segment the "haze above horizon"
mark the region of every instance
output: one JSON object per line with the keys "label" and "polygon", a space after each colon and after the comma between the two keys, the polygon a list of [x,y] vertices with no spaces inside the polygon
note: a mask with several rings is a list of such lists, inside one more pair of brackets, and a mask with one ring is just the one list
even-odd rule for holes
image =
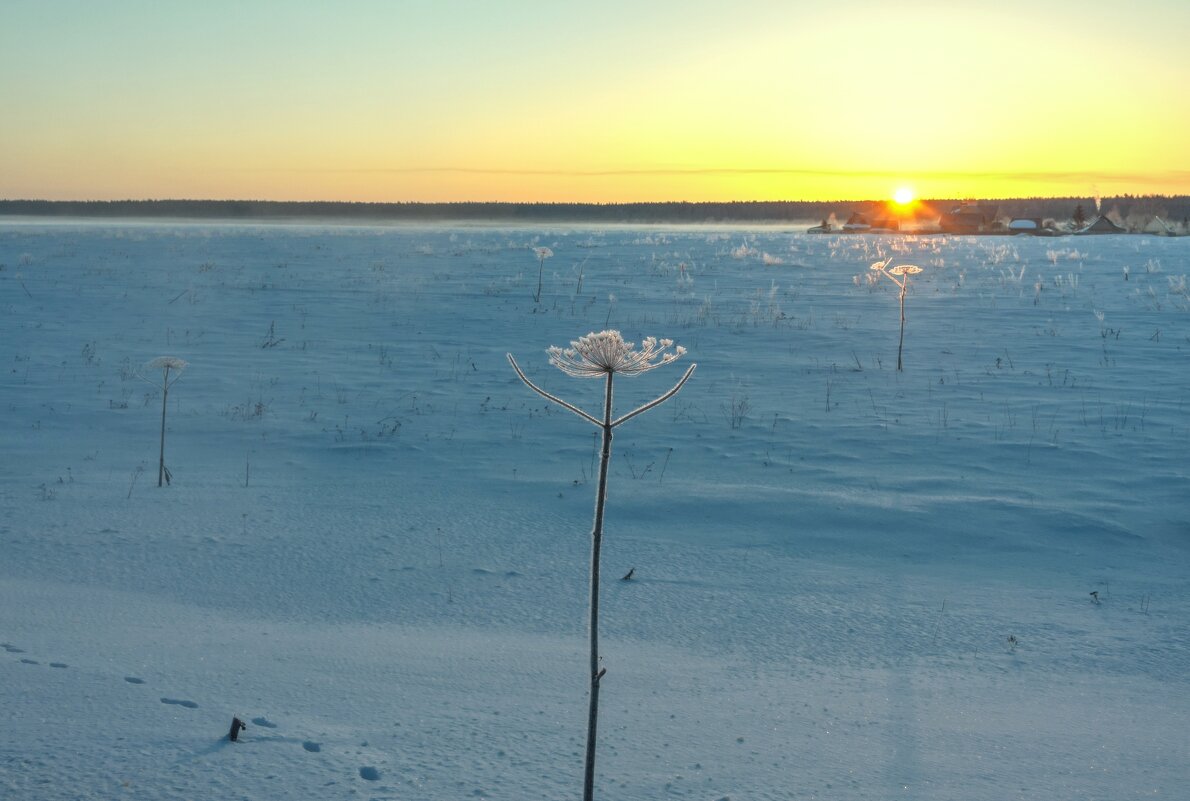
{"label": "haze above horizon", "polygon": [[731,9],[705,0],[605,1],[597,10],[542,2],[489,3],[358,0],[333,6],[310,2],[168,4],[9,1],[0,30],[0,95],[8,119],[0,132],[0,197],[38,199],[171,198],[378,201],[638,202],[643,201],[828,200],[889,197],[903,186],[924,197],[998,197],[1190,193],[1190,104],[1183,89],[1190,81],[1190,5],[1178,0],[1137,0],[1122,14],[1116,4],[1061,1],[1040,5],[1012,0],[977,9],[935,2],[815,4],[773,0],[740,0]]}

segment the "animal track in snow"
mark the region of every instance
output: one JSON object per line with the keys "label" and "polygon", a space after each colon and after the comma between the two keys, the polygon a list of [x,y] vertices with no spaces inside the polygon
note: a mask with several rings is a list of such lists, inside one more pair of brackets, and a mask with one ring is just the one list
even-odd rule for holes
{"label": "animal track in snow", "polygon": [[[3,648],[5,652],[13,654],[23,654],[27,652],[23,649],[18,647],[7,642],[0,643],[0,648]],[[40,661],[27,657],[19,659],[22,664],[39,665]],[[48,665],[53,668],[57,668],[64,669],[69,667],[66,663],[58,662],[52,662]]]}
{"label": "animal track in snow", "polygon": [[[192,700],[166,697],[160,697],[160,703],[167,705],[179,706],[189,709],[197,709],[200,705]],[[378,781],[382,776],[377,768],[370,766],[359,767],[359,776],[368,781]],[[258,727],[266,729],[278,729],[280,725],[263,716],[259,716],[251,719],[251,723]],[[321,753],[322,747],[320,742],[309,740],[303,740],[300,744],[304,750],[311,753]],[[23,654],[27,651],[9,643],[0,643],[5,652],[13,654]],[[126,683],[136,685],[144,685],[146,680],[137,676],[127,675],[122,677]],[[41,665],[38,660],[27,657],[19,659],[21,663],[33,665]],[[53,668],[64,669],[69,667],[68,663],[58,662],[49,662],[49,666]]]}

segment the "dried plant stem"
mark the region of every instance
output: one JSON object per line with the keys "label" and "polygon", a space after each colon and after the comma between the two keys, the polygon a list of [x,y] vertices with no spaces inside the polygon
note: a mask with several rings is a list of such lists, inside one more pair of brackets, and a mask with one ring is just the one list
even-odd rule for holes
{"label": "dried plant stem", "polygon": [[870,270],[878,271],[899,287],[900,324],[900,331],[899,336],[897,370],[903,372],[903,363],[902,358],[905,321],[904,305],[910,276],[922,272],[922,268],[914,265],[899,265],[890,269],[892,258],[874,263],[870,266]]}
{"label": "dried plant stem", "polygon": [[671,446],[668,450],[660,472],[659,480],[659,484],[663,482],[664,474],[666,470],[668,463],[673,452],[673,448]]}
{"label": "dried plant stem", "polygon": [[900,331],[898,349],[898,354],[897,371],[903,371],[902,360],[903,342],[905,322],[904,304],[908,281],[906,280],[900,284],[900,293],[899,297],[900,303]]}
{"label": "dried plant stem", "polygon": [[608,373],[606,380],[600,466],[593,523],[590,580],[589,634],[590,682],[587,736],[585,756],[583,801],[592,801],[594,776],[599,692],[601,680],[605,671],[599,667],[598,633],[600,555],[606,497],[607,480],[613,434],[612,410],[613,398],[613,373]]}
{"label": "dried plant stem", "polygon": [[163,486],[165,472],[164,457],[166,418],[166,407],[168,395],[169,381],[169,366],[164,367],[163,388],[163,396],[162,417],[160,439],[159,466],[159,474],[158,487]]}
{"label": "dried plant stem", "polygon": [[143,467],[139,466],[133,473],[129,489],[127,496],[127,499],[130,499],[137,479],[143,470]]}
{"label": "dried plant stem", "polygon": [[607,670],[600,665],[598,630],[600,590],[600,556],[605,514],[608,475],[614,428],[640,414],[666,401],[679,391],[695,370],[696,365],[691,365],[682,377],[670,390],[653,400],[618,418],[613,418],[613,382],[615,371],[610,370],[606,373],[602,420],[544,390],[527,378],[512,355],[508,353],[507,358],[519,378],[534,392],[599,427],[602,434],[602,443],[592,531],[589,599],[589,702],[584,771],[583,801],[593,801],[593,790],[597,735],[599,693],[601,681]]}
{"label": "dried plant stem", "polygon": [[[166,415],[168,400],[168,391],[172,383],[176,383],[183,371],[189,365],[184,360],[174,357],[165,356],[154,359],[145,364],[145,369],[150,370],[162,369],[162,409],[159,454],[159,464],[158,487],[170,482],[170,474],[164,463],[165,436],[166,430]],[[155,386],[155,382],[141,375],[142,380]],[[175,372],[171,380],[170,374],[171,368]]]}

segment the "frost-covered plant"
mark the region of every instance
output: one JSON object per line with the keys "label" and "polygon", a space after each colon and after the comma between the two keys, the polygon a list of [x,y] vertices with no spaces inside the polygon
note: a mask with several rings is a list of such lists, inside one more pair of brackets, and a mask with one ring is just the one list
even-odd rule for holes
{"label": "frost-covered plant", "polygon": [[592,801],[599,689],[601,679],[606,671],[599,666],[598,639],[599,583],[600,553],[613,429],[673,397],[692,375],[697,365],[691,365],[677,383],[667,392],[619,417],[613,417],[613,383],[615,376],[634,377],[674,361],[687,351],[667,339],[646,338],[637,350],[614,329],[591,333],[571,342],[570,348],[548,347],[549,362],[568,375],[579,378],[604,379],[604,413],[601,419],[541,389],[526,377],[511,353],[506,356],[519,378],[531,389],[549,401],[570,411],[602,430],[602,448],[593,522],[590,579],[589,632],[590,683],[583,800]]}
{"label": "frost-covered plant", "polygon": [[909,275],[921,273],[923,268],[913,265],[900,265],[889,268],[892,258],[870,264],[870,270],[880,272],[892,281],[899,287],[900,319],[900,331],[898,349],[897,371],[903,371],[902,359],[903,341],[905,322],[904,304],[909,282]]}
{"label": "frost-covered plant", "polygon": [[159,460],[159,488],[170,481],[171,475],[170,471],[165,467],[164,458],[167,401],[169,388],[180,378],[182,373],[188,365],[186,361],[176,357],[162,356],[151,360],[144,365],[143,372],[162,370],[161,386],[163,399],[161,423]]}
{"label": "frost-covered plant", "polygon": [[544,261],[554,255],[551,249],[547,247],[533,247],[534,254],[539,258],[539,272],[537,289],[534,298],[534,303],[539,303],[541,298],[543,282],[543,269]]}

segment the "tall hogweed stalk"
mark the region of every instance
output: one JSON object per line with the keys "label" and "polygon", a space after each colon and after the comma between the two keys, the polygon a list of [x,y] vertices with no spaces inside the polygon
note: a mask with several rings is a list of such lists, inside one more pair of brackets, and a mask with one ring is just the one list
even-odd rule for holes
{"label": "tall hogweed stalk", "polygon": [[589,708],[585,760],[583,801],[592,801],[600,682],[607,670],[599,665],[598,629],[600,552],[603,531],[608,471],[614,429],[629,420],[663,403],[674,396],[692,375],[697,365],[692,364],[677,383],[667,392],[619,417],[613,417],[613,383],[616,376],[633,377],[673,362],[686,352],[682,346],[674,347],[672,340],[646,338],[638,351],[615,330],[604,330],[581,337],[568,348],[550,347],[547,351],[550,363],[571,377],[605,380],[603,418],[597,417],[541,389],[526,377],[510,352],[507,357],[518,377],[532,390],[546,399],[572,412],[602,430],[602,447],[593,521],[590,579],[589,628]]}
{"label": "tall hogweed stalk", "polygon": [[[169,389],[180,378],[182,373],[188,365],[186,361],[176,357],[162,356],[151,360],[144,365],[143,372],[147,372],[160,370],[162,374],[161,383],[163,401],[162,406],[159,460],[159,474],[158,487],[163,486],[163,482],[170,483],[171,473],[165,466],[164,459],[166,420],[166,413]],[[155,380],[149,382],[155,384]]]}
{"label": "tall hogweed stalk", "polygon": [[539,259],[539,272],[536,292],[534,295],[534,302],[539,303],[541,299],[543,284],[543,273],[544,261],[548,258],[552,258],[554,254],[550,247],[532,247],[535,256]]}
{"label": "tall hogweed stalk", "polygon": [[905,321],[904,306],[910,275],[921,273],[923,268],[913,265],[900,265],[889,268],[892,258],[870,264],[870,270],[880,272],[898,286],[899,290],[900,318],[900,331],[898,349],[897,371],[903,371],[902,357]]}

